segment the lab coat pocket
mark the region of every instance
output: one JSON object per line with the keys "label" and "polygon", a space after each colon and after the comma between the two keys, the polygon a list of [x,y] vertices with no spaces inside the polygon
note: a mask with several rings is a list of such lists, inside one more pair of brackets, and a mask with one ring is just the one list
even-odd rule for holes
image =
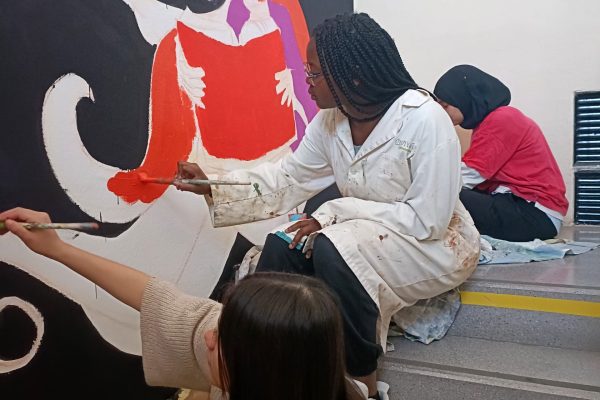
{"label": "lab coat pocket", "polygon": [[392,202],[402,201],[406,192],[412,183],[411,166],[411,162],[412,152],[406,150],[397,146],[392,146],[388,151],[381,154],[376,166],[377,188],[376,192],[382,198],[381,201]]}

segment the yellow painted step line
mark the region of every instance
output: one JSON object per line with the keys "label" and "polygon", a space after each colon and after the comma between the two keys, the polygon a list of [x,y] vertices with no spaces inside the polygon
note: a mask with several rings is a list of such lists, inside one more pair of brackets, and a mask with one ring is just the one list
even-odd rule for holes
{"label": "yellow painted step line", "polygon": [[462,291],[461,298],[463,304],[491,307],[527,310],[545,312],[600,318],[600,303],[594,302],[549,298],[493,293]]}

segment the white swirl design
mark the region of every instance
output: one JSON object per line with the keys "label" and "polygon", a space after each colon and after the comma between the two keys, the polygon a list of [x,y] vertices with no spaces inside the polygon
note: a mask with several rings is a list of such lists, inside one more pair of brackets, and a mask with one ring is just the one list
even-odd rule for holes
{"label": "white swirl design", "polygon": [[14,360],[4,360],[0,359],[0,374],[10,372],[25,367],[36,355],[42,340],[44,333],[44,322],[41,313],[31,304],[17,297],[6,297],[1,299],[0,300],[0,312],[2,312],[6,307],[13,306],[17,307],[26,313],[36,326],[36,337],[30,350],[25,356]]}

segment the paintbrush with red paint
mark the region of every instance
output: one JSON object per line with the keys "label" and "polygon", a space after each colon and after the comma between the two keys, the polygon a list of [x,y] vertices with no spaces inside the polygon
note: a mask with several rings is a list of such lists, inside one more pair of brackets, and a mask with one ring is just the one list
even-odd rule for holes
{"label": "paintbrush with red paint", "polygon": [[138,176],[141,182],[146,183],[163,184],[170,185],[174,185],[178,183],[182,184],[201,185],[251,185],[251,182],[228,181],[218,180],[191,179],[178,179],[154,177],[149,177],[145,172],[139,172]]}

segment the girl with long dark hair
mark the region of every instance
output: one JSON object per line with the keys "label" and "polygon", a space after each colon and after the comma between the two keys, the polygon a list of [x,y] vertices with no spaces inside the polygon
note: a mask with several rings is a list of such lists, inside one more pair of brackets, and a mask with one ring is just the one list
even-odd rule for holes
{"label": "girl with long dark hair", "polygon": [[[179,189],[205,195],[215,226],[235,225],[284,214],[335,182],[343,197],[325,202],[307,219],[288,226],[289,244],[281,232],[267,237],[256,271],[284,271],[314,276],[326,283],[340,298],[345,332],[347,367],[350,374],[368,385],[370,396],[377,397],[375,371],[392,315],[402,308],[452,289],[467,279],[477,265],[479,254],[479,236],[471,218],[458,199],[460,188],[460,147],[450,119],[427,91],[420,89],[408,72],[390,35],[366,14],[351,14],[329,19],[315,29],[307,49],[306,75],[310,94],[321,110],[307,128],[305,136],[297,151],[275,164],[266,163],[252,169],[233,171],[219,179],[252,182],[253,186],[197,186],[178,184]],[[195,164],[180,162],[179,177],[206,179],[204,172]],[[302,251],[295,249],[304,240]]]}
{"label": "girl with long dark hair", "polygon": [[[114,297],[140,312],[143,368],[146,380],[152,386],[181,387],[206,391],[212,386],[222,388],[226,395],[222,397],[218,389],[211,398],[235,400],[278,400],[282,399],[303,400],[357,400],[366,398],[366,388],[361,390],[358,384],[345,376],[342,322],[336,300],[322,282],[312,278],[278,273],[268,273],[251,275],[229,290],[222,305],[213,301],[183,294],[174,285],[151,277],[142,272],[97,256],[64,243],[53,230],[27,230],[18,222],[50,223],[49,215],[24,209],[13,209],[0,214],[0,221],[6,221],[6,228],[20,238],[31,250],[57,261],[101,287]],[[0,229],[0,236],[8,231]]]}

